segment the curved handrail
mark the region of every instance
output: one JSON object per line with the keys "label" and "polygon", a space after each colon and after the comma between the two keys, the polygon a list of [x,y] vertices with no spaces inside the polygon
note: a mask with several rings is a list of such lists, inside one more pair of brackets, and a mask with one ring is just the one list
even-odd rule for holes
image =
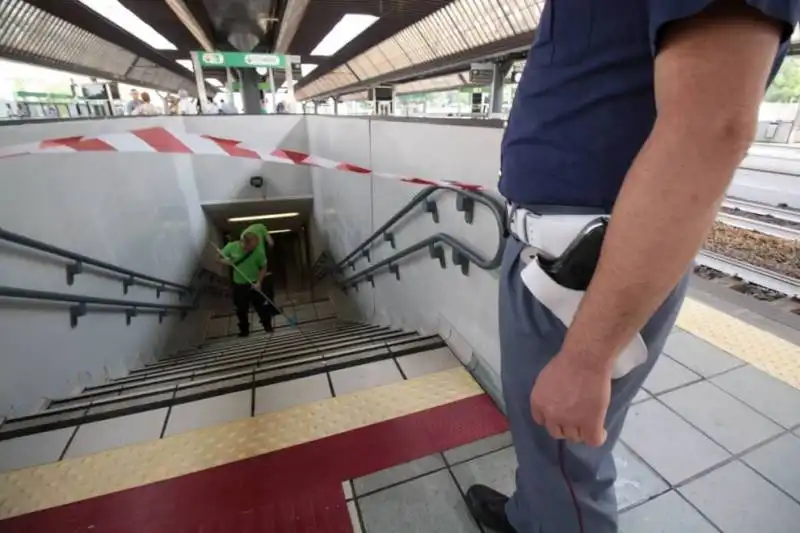
{"label": "curved handrail", "polygon": [[71,286],[75,275],[81,273],[83,264],[125,276],[123,283],[123,290],[126,295],[129,286],[135,284],[157,287],[157,296],[162,291],[169,291],[181,294],[192,292],[191,287],[137,272],[48,244],[26,236],[13,233],[0,227],[0,240],[10,242],[15,244],[75,261],[75,264],[67,265],[67,283]]}
{"label": "curved handrail", "polygon": [[366,249],[377,239],[384,236],[391,227],[434,193],[440,190],[449,190],[488,207],[494,216],[498,229],[498,247],[492,259],[486,259],[470,247],[457,239],[445,233],[437,233],[410,246],[341,281],[340,285],[346,288],[361,281],[382,268],[391,266],[406,257],[425,248],[429,248],[432,252],[436,244],[442,243],[451,247],[456,252],[480,268],[486,270],[492,270],[498,267],[502,260],[506,213],[503,204],[493,197],[484,193],[443,186],[432,186],[425,189],[413,197],[409,203],[395,214],[374,233],[358,246],[334,267],[340,273],[343,265],[354,264],[353,258]]}
{"label": "curved handrail", "polygon": [[96,305],[106,307],[114,307],[121,308],[120,311],[124,310],[129,324],[132,317],[136,316],[141,312],[159,313],[159,321],[171,311],[180,312],[182,316],[189,311],[196,309],[196,305],[184,305],[162,304],[147,302],[136,302],[124,300],[36,290],[4,286],[0,286],[0,298],[9,298],[78,304],[69,308],[72,327],[76,327],[78,318],[85,315],[88,311],[87,305]]}

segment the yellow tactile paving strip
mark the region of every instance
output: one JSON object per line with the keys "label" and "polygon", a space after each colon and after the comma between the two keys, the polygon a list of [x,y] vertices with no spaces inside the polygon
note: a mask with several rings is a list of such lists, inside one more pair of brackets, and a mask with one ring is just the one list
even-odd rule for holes
{"label": "yellow tactile paving strip", "polygon": [[800,389],[800,347],[775,335],[696,300],[687,298],[684,303],[677,321],[679,327],[712,344],[793,387]]}
{"label": "yellow tactile paving strip", "polygon": [[465,369],[458,368],[282,411],[211,427],[159,440],[107,451],[86,457],[0,474],[0,519],[49,508],[176,477],[285,448],[439,406],[484,393]]}

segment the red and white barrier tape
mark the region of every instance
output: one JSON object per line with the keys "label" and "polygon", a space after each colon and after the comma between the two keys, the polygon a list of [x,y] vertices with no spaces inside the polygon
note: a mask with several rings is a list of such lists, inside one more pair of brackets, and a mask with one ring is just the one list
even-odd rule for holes
{"label": "red and white barrier tape", "polygon": [[81,152],[167,153],[172,154],[216,155],[254,159],[270,162],[332,169],[358,174],[371,174],[378,177],[397,180],[412,184],[444,186],[474,191],[479,191],[485,188],[479,185],[447,180],[437,180],[379,172],[349,163],[336,161],[291,150],[277,149],[262,149],[250,147],[239,141],[192,133],[174,131],[167,128],[154,127],[118,133],[103,134],[93,137],[80,136],[46,140],[28,144],[4,147],[0,147],[0,159],[37,154],[47,154]]}

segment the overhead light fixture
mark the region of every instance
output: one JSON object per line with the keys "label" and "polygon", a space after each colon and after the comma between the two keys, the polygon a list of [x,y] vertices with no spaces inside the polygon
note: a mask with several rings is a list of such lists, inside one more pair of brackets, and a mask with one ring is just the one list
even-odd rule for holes
{"label": "overhead light fixture", "polygon": [[363,32],[378,20],[377,16],[362,14],[345,14],[341,19],[311,52],[311,56],[331,56],[333,55]]}
{"label": "overhead light fixture", "polygon": [[122,5],[118,0],[79,0],[82,4],[99,14],[122,29],[128,32],[153,48],[159,50],[177,50],[176,46],[135,14]]}
{"label": "overhead light fixture", "polygon": [[218,88],[223,86],[223,83],[218,80],[214,78],[209,78],[205,81],[210,84]]}
{"label": "overhead light fixture", "polygon": [[188,70],[192,72],[194,72],[194,66],[192,60],[186,59],[180,59],[175,62],[182,66]]}
{"label": "overhead light fixture", "polygon": [[255,70],[257,71],[255,72],[261,76],[265,76],[268,72],[268,69],[265,67],[258,67]]}
{"label": "overhead light fixture", "polygon": [[299,212],[286,212],[288,213],[271,214],[251,216],[231,218],[227,221],[232,223],[237,222],[245,222],[261,220],[265,220],[286,218],[290,218],[299,216]]}
{"label": "overhead light fixture", "polygon": [[318,64],[301,64],[301,73],[302,77],[306,77],[308,75],[317,68]]}
{"label": "overhead light fixture", "polygon": [[270,234],[274,234],[289,233],[293,231],[294,230],[288,229],[282,229],[280,230],[274,230],[267,232]]}

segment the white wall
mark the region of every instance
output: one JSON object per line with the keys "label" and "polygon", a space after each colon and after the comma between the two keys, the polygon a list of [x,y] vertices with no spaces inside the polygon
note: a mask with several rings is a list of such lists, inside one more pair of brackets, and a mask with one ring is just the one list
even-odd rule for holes
{"label": "white wall", "polygon": [[[201,208],[190,158],[148,154],[87,153],[20,157],[0,160],[0,227],[136,271],[181,283],[189,282],[209,232],[208,222]],[[173,317],[159,326],[157,317],[149,315],[135,318],[129,328],[122,313],[90,314],[80,320],[79,327],[71,330],[66,306],[0,301],[0,416],[29,413],[43,398],[65,395],[81,385],[100,382],[109,375],[120,375],[172,345],[194,343],[202,333],[202,313],[196,313],[184,323]],[[121,281],[87,273],[78,276],[73,287],[65,284],[64,260],[0,242],[0,285],[115,298],[123,297]],[[17,125],[0,127],[0,146],[49,138],[112,132],[131,128],[132,120]],[[178,304],[177,295],[169,294],[157,299],[154,290],[133,286],[126,298],[134,301],[164,301]],[[161,124],[176,127],[175,118],[136,119],[136,128]]]}
{"label": "white wall", "polygon": [[[198,265],[213,266],[213,255],[205,245],[210,238],[220,239],[200,206],[204,203],[311,195],[312,189],[310,168],[220,156],[93,152],[26,156],[0,160],[0,227],[152,276],[187,284]],[[70,329],[67,307],[0,302],[0,416],[26,414],[40,404],[42,397],[59,397],[74,391],[77,387],[120,375],[168,350],[198,342],[203,334],[205,312],[194,313],[184,323],[172,318],[159,326],[156,316],[138,316],[128,328],[123,314],[91,314],[81,319],[78,329]],[[254,147],[308,151],[306,124],[302,115],[262,117],[163,117],[9,125],[0,128],[0,147],[74,135],[90,136],[156,126],[238,140]],[[0,285],[113,298],[123,297],[120,281],[89,274],[80,275],[72,288],[65,284],[64,262],[0,242]],[[134,286],[126,297],[132,301],[180,302],[171,294],[156,300],[155,291]],[[259,190],[248,185],[251,176],[263,175],[266,186]]]}
{"label": "white wall", "polygon": [[[198,262],[211,265],[213,257],[203,245],[215,235],[200,204],[314,194],[314,210],[310,233],[314,260],[325,248],[340,260],[411,199],[422,187],[365,175],[223,157],[152,154],[81,153],[22,157],[0,160],[0,223],[4,228],[158,277],[186,283]],[[0,127],[0,146],[51,138],[104,133],[158,125],[237,140],[262,148],[286,148],[393,173],[478,183],[494,190],[498,174],[502,130],[492,127],[336,117],[291,115],[266,117],[163,117],[21,125]],[[118,375],[163,351],[170,341],[192,343],[202,331],[202,316],[182,324],[170,323],[159,327],[155,319],[141,316],[126,328],[123,315],[90,314],[72,331],[65,310],[0,303],[0,415],[27,412],[43,395],[60,396],[83,384],[101,381],[108,375]],[[339,309],[360,319],[444,334],[467,364],[481,363],[496,383],[500,365],[496,307],[498,273],[482,271],[472,264],[467,278],[452,263],[452,251],[446,247],[448,269],[443,269],[423,252],[402,262],[399,281],[387,272],[377,275],[375,288],[363,282],[358,292],[333,292]],[[437,198],[441,220],[436,225],[429,214],[412,215],[395,230],[398,250],[441,231],[460,239],[488,258],[495,254],[498,236],[495,223],[488,209],[478,205],[472,226],[455,210],[455,194],[442,192]],[[63,264],[0,244],[0,284],[111,297],[121,297],[121,283],[83,274],[72,288],[65,286]],[[740,170],[730,192],[746,197],[763,193],[764,199],[793,190],[794,177],[773,177],[765,184],[762,176]],[[395,252],[382,240],[371,251],[376,261]],[[266,193],[250,188],[248,179],[255,174],[266,178]],[[153,301],[153,291],[134,288],[129,298]],[[774,161],[753,155],[744,163]],[[358,271],[368,265],[361,257]]]}
{"label": "white wall", "polygon": [[[307,196],[312,193],[310,167],[264,162],[250,159],[213,156],[195,156],[190,158],[201,203],[225,202],[233,200],[250,200],[283,197]],[[308,152],[308,139],[305,118],[301,115],[245,116],[193,116],[183,118],[186,131],[241,141],[252,147],[288,149],[303,152]],[[266,185],[259,190],[250,186],[249,181],[252,176],[263,176]]]}
{"label": "white wall", "polygon": [[[337,305],[355,305],[361,318],[374,322],[441,333],[460,348],[462,360],[468,364],[482,363],[491,373],[490,379],[496,382],[500,366],[497,315],[497,273],[483,271],[472,265],[468,277],[452,264],[450,247],[445,247],[448,267],[444,270],[423,251],[401,263],[399,281],[388,271],[377,275],[375,288],[363,282],[357,292],[350,291],[348,300],[338,295]],[[502,130],[494,128],[430,124],[308,116],[309,148],[314,155],[367,166],[376,170],[431,178],[456,179],[493,188],[497,181]],[[352,175],[328,170],[314,170],[315,221],[334,257],[340,260],[406,204],[422,187],[368,176]],[[412,214],[396,230],[397,251],[383,241],[372,250],[376,261],[382,259],[437,232],[448,233],[468,244],[488,258],[494,256],[498,243],[497,226],[490,212],[481,205],[476,206],[475,221],[469,226],[455,207],[456,195],[443,192],[437,199],[441,223],[435,224],[429,214]],[[363,269],[368,263],[362,257],[357,264],[357,270]],[[348,143],[340,142],[343,130],[347,132]]]}

